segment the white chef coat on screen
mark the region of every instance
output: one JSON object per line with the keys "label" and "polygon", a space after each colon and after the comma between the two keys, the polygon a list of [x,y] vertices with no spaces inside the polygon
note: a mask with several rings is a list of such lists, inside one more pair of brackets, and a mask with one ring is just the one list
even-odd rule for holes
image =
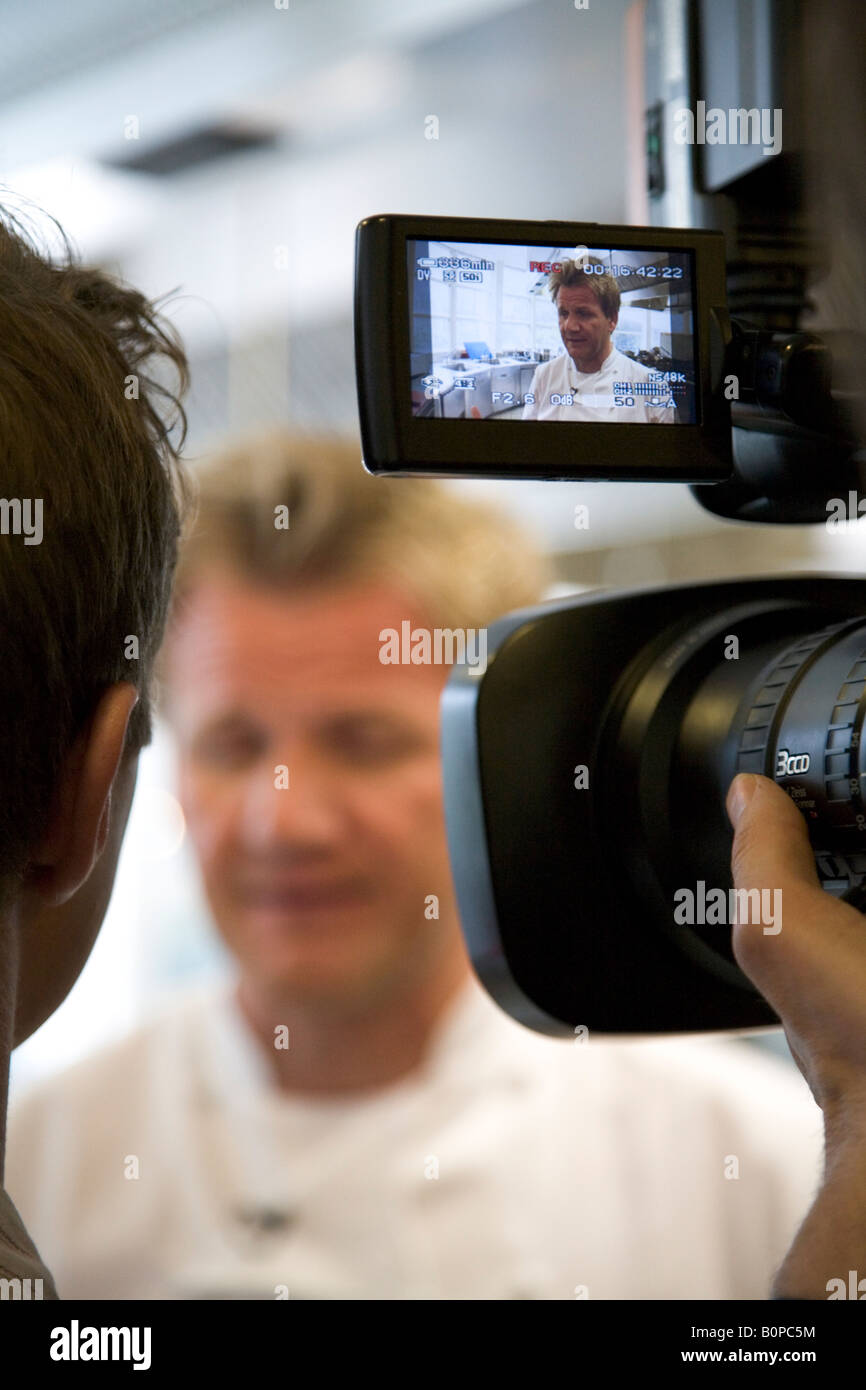
{"label": "white chef coat on screen", "polygon": [[822,1120],[804,1082],[784,1063],[739,1043],[702,1038],[649,1042],[559,1041],[536,1035],[507,1018],[473,981],[452,1005],[423,1066],[398,1084],[351,1098],[293,1099],[270,1084],[265,1055],[244,1024],[229,982],[197,987],[126,1039],[29,1090],[12,1109],[6,1174],[8,1189],[55,1279],[60,1298],[541,1299],[762,1298],[810,1202],[820,1174]]}
{"label": "white chef coat on screen", "polygon": [[[594,373],[584,373],[578,370],[571,357],[565,352],[536,368],[529,390],[535,401],[524,406],[523,419],[634,423],[676,423],[676,412],[673,406],[653,406],[646,402],[659,398],[670,399],[670,391],[664,381],[659,381],[657,372],[633,360],[612,346],[600,370]],[[655,381],[655,387],[651,394],[635,393],[629,396],[614,390],[618,382],[636,383],[645,388]],[[616,405],[616,399],[632,400],[633,404]],[[570,399],[571,403],[563,403],[560,398]]]}

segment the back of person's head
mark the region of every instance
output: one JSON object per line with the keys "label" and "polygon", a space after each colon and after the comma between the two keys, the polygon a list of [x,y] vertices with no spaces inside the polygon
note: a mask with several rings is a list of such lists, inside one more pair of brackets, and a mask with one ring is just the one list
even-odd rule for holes
{"label": "back of person's head", "polygon": [[346,585],[365,580],[380,580],[416,599],[434,626],[481,627],[509,610],[538,602],[551,576],[546,563],[519,525],[492,505],[467,500],[431,479],[377,479],[364,472],[358,442],[337,437],[307,436],[276,427],[244,438],[212,459],[198,474],[198,503],[195,521],[183,546],[177,574],[177,609],[203,572],[226,570],[248,582],[286,591],[312,585]]}
{"label": "back of person's head", "polygon": [[[145,297],[102,271],[82,266],[62,232],[60,253],[47,252],[20,216],[0,210],[0,628],[4,648],[0,665],[0,891],[20,875],[48,814],[59,770],[102,693],[115,682],[128,681],[140,692],[127,732],[127,753],[135,752],[150,738],[149,683],[166,616],[175,561],[184,488],[172,432],[174,423],[185,424],[177,397],[149,375],[158,358],[172,364],[181,393],[187,381],[187,365],[178,340]],[[163,417],[163,400],[173,409]]]}

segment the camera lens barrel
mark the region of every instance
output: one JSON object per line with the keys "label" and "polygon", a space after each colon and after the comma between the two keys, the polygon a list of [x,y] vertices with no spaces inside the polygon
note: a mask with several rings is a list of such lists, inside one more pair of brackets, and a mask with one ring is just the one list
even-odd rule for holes
{"label": "camera lens barrel", "polygon": [[828,613],[810,604],[759,603],[731,606],[697,622],[676,623],[647,643],[611,700],[605,735],[611,753],[617,797],[606,812],[610,836],[618,835],[622,861],[634,892],[657,902],[657,912],[687,952],[710,952],[720,970],[735,970],[729,934],[713,930],[676,930],[673,907],[682,888],[731,888],[730,856],[732,833],[725,806],[726,792],[736,772],[761,773],[785,789],[806,820],[822,885],[835,894],[849,892],[866,877],[866,751],[863,726],[866,713],[866,622],[861,616],[827,624]]}
{"label": "camera lens barrel", "polygon": [[854,873],[866,873],[866,750],[863,743],[866,679],[866,624],[862,623],[836,624],[806,637],[784,650],[766,673],[742,724],[736,770],[759,773],[775,779],[796,803],[809,824],[814,844],[826,852],[857,856],[858,863],[849,865]]}

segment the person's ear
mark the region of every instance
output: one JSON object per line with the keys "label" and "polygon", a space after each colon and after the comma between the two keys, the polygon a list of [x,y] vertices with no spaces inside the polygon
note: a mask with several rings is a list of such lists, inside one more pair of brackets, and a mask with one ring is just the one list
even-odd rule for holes
{"label": "person's ear", "polygon": [[119,682],[108,688],[101,697],[88,723],[79,734],[66,756],[55,791],[45,832],[31,854],[25,874],[27,887],[38,895],[46,905],[57,906],[70,899],[87,879],[104,848],[110,822],[112,786],[123,754],[129,718],[139,694],[130,682]]}

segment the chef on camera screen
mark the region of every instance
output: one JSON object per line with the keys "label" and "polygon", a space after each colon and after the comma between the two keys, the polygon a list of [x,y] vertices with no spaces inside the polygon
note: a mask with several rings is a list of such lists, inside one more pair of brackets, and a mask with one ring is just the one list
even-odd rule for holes
{"label": "chef on camera screen", "polygon": [[548,420],[605,423],[692,424],[696,422],[691,252],[662,250],[529,247],[501,244],[408,241],[413,414],[442,418]]}

